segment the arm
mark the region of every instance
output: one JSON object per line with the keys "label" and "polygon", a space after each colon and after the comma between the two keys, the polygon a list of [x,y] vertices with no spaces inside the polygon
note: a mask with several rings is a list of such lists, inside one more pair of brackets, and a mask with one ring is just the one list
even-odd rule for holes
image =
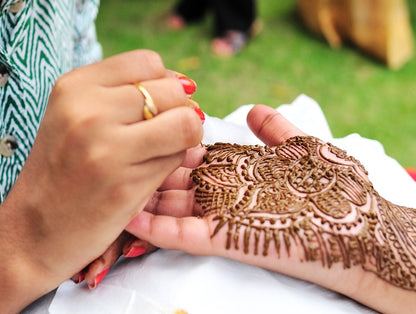
{"label": "arm", "polygon": [[[0,307],[3,312],[17,312],[29,303],[57,286],[103,253],[117,237],[133,216],[142,210],[153,193],[170,173],[182,163],[187,149],[199,143],[203,134],[199,117],[190,108],[186,108],[187,98],[178,79],[165,76],[167,72],[157,54],[149,51],[133,51],[72,71],[58,80],[50,96],[48,106],[31,152],[13,188],[1,206],[0,213]],[[140,82],[151,94],[160,114],[151,120],[143,121],[143,96],[132,83]]]}
{"label": "arm", "polygon": [[273,110],[259,105],[249,114],[248,121],[254,133],[268,145],[278,145],[266,147],[255,147],[225,144],[209,146],[202,166],[191,172],[195,183],[195,208],[203,219],[188,216],[177,220],[167,216],[154,216],[143,212],[126,229],[160,247],[184,250],[195,254],[224,256],[312,282],[346,295],[379,311],[386,312],[411,312],[416,305],[416,270],[415,210],[393,205],[380,197],[369,182],[365,171],[358,161],[331,145],[314,138],[306,136]]}

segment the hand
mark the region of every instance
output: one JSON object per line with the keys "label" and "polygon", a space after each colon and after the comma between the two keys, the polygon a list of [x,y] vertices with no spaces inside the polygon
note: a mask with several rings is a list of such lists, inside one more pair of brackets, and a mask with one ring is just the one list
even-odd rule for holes
{"label": "hand", "polygon": [[127,258],[133,258],[141,256],[145,254],[150,253],[157,249],[157,248],[149,243],[149,242],[138,239],[124,230],[119,237],[110,245],[103,254],[97,258],[83,269],[71,277],[72,281],[78,284],[85,280],[89,288],[92,289],[96,288],[105,277],[112,266],[116,263],[120,256],[123,256]]}
{"label": "hand", "polygon": [[[391,313],[399,308],[404,312],[411,312],[415,305],[416,259],[414,253],[416,246],[414,237],[416,226],[410,222],[416,219],[415,210],[394,205],[381,198],[373,188],[362,165],[356,160],[334,146],[307,136],[272,109],[257,105],[249,114],[248,123],[255,134],[268,145],[277,147],[264,148],[224,144],[209,146],[203,165],[191,173],[196,184],[194,202],[188,208],[189,214],[182,213],[180,218],[142,213],[128,225],[127,231],[162,248],[179,249],[193,254],[223,256],[313,282],[344,294],[377,310]],[[192,217],[195,212],[203,218]]]}
{"label": "hand", "polygon": [[[182,164],[187,149],[198,144],[202,136],[202,128],[200,119],[191,108],[186,107],[188,99],[178,79],[171,76],[156,53],[142,50],[117,55],[101,62],[77,69],[61,77],[56,83],[50,96],[49,103],[30,155],[12,190],[2,205],[0,213],[2,224],[0,231],[1,245],[0,265],[9,271],[0,292],[0,305],[11,299],[19,299],[20,306],[29,302],[57,286],[103,253],[120,234],[133,216],[142,211],[151,196],[169,174]],[[141,83],[150,93],[159,111],[158,115],[151,120],[143,121],[143,96],[132,83]],[[7,312],[7,307],[0,307]]]}
{"label": "hand", "polygon": [[[191,201],[193,192],[190,188],[193,184],[189,171],[201,163],[204,151],[201,147],[196,147],[187,151],[187,155],[182,166],[168,176],[146,205],[144,210],[154,214],[171,214],[183,215],[181,211],[182,208],[186,209],[190,207],[189,201]],[[127,258],[135,258],[154,251],[158,248],[148,242],[137,238],[124,230],[121,235],[117,238],[103,254],[92,262],[86,267],[70,278],[78,284],[85,280],[90,289],[94,289],[105,277],[111,268],[116,262],[121,255]]]}

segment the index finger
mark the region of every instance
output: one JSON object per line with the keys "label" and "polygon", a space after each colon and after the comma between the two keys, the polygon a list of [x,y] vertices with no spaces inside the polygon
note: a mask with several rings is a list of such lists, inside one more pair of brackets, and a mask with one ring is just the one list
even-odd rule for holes
{"label": "index finger", "polygon": [[274,109],[264,105],[257,105],[252,108],[247,117],[247,123],[255,135],[267,145],[279,145],[286,141],[289,138],[295,136],[306,136],[307,134],[302,131],[290,122],[281,114]]}

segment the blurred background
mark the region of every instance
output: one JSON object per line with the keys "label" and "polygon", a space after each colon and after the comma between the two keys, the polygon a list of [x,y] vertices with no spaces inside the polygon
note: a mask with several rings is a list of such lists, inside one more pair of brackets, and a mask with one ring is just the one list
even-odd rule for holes
{"label": "blurred background", "polygon": [[[211,116],[224,117],[243,104],[261,103],[274,107],[291,102],[300,94],[307,94],[319,103],[327,118],[334,137],[342,137],[355,132],[363,136],[380,141],[384,146],[387,154],[398,160],[405,167],[416,168],[416,57],[397,70],[393,70],[350,45],[346,44],[336,49],[331,49],[325,40],[312,34],[306,29],[297,12],[294,0],[257,0],[258,16],[263,24],[263,30],[241,53],[231,58],[220,58],[213,55],[210,50],[212,35],[212,19],[209,15],[201,24],[187,26],[184,30],[174,31],[167,28],[165,21],[176,1],[172,0],[102,0],[97,25],[98,38],[103,47],[105,57],[128,50],[143,48],[155,50],[162,56],[166,67],[182,72],[197,82],[198,88],[194,98],[205,112]],[[416,29],[416,2],[408,0],[412,29]]]}

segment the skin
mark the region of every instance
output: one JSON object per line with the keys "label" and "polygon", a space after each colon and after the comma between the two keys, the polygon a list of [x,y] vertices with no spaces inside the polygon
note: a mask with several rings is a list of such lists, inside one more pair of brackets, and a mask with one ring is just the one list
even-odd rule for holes
{"label": "skin", "polygon": [[[14,186],[0,208],[0,282],[0,307],[5,314],[17,312],[36,299],[54,288],[103,254],[120,234],[132,218],[142,211],[155,191],[161,186],[166,177],[182,164],[187,150],[201,142],[202,128],[200,119],[191,108],[186,107],[188,99],[179,80],[166,70],[159,56],[151,51],[140,50],[124,53],[68,73],[59,78],[52,91],[46,112],[31,152]],[[141,82],[151,95],[160,113],[155,118],[143,121],[143,95],[131,84]]]}
{"label": "skin", "polygon": [[[279,256],[276,250],[270,250],[266,255],[254,253],[255,241],[251,240],[247,252],[242,249],[227,248],[227,227],[216,229],[219,220],[214,220],[215,214],[209,214],[205,215],[193,198],[193,201],[184,200],[179,214],[168,201],[164,203],[160,202],[153,213],[144,212],[137,216],[128,226],[126,230],[134,235],[159,247],[169,249],[182,250],[192,254],[203,255],[216,255],[233,259],[312,282],[345,295],[378,311],[385,313],[411,313],[416,305],[415,289],[410,290],[393,284],[383,279],[373,272],[366,270],[362,267],[345,268],[342,263],[336,263],[330,267],[323,267],[321,261],[315,261],[305,262],[300,259],[296,251],[288,251],[282,250]],[[248,116],[248,124],[253,132],[266,144],[271,146],[280,145],[293,136],[306,135],[290,123],[274,110],[265,106],[255,106]],[[189,197],[194,198],[194,187],[189,190]],[[296,248],[296,243],[292,242],[290,248]],[[181,207],[175,203],[175,208]],[[413,238],[410,233],[407,238]]]}
{"label": "skin", "polygon": [[[89,288],[92,289],[96,288],[100,282],[104,279],[110,268],[116,263],[120,256],[128,258],[138,257],[146,253],[150,253],[158,248],[148,242],[137,238],[124,230],[120,235],[108,248],[103,254],[93,261],[83,269],[76,273],[71,278],[75,283],[79,284],[85,280]],[[199,104],[192,100],[193,95],[197,88],[196,83],[181,73],[177,72],[168,71],[167,75],[177,78],[180,81],[187,96],[187,106],[194,109],[200,118],[202,123],[205,119],[204,113],[199,108]],[[180,168],[176,173],[169,176],[166,181],[159,187],[158,191],[161,191],[169,186],[169,182],[176,182],[183,179],[182,177],[177,177],[182,175]],[[144,209],[150,212],[155,205],[155,200],[157,200],[157,191]],[[188,164],[188,167],[193,165]]]}

